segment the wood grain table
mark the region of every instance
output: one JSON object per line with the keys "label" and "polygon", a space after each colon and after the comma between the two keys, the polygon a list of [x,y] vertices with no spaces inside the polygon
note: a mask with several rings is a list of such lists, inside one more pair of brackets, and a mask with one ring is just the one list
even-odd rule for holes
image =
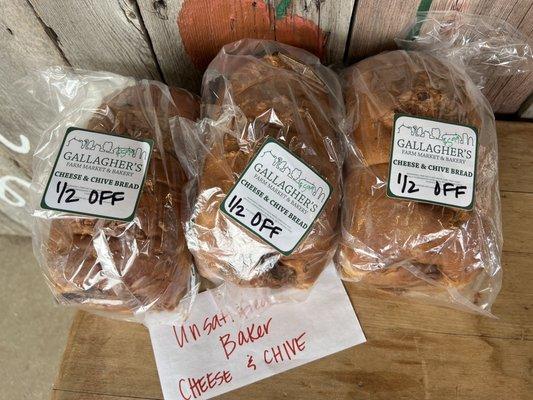
{"label": "wood grain table", "polygon": [[[346,286],[369,342],[223,395],[220,399],[382,399],[532,399],[533,334],[533,123],[498,122],[500,158],[500,180],[504,225],[503,288],[492,310],[500,319],[491,319],[454,310],[415,303],[390,295],[364,289],[352,284]],[[104,400],[163,399],[147,330],[141,325],[115,321],[80,312],[75,317],[52,396],[56,400]]]}

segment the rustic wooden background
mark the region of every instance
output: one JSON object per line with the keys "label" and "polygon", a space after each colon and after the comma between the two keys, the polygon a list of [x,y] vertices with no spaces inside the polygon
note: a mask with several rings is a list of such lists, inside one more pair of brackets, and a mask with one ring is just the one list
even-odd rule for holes
{"label": "rustic wooden background", "polygon": [[[126,75],[159,80],[197,91],[203,70],[222,45],[246,37],[275,39],[305,48],[320,56],[327,63],[347,63],[394,47],[393,40],[415,16],[417,10],[458,10],[470,13],[496,16],[506,20],[529,37],[533,37],[533,0],[231,0],[0,0],[0,158],[0,234],[29,235],[29,217],[24,210],[31,173],[32,153],[39,139],[33,128],[44,116],[44,111],[29,105],[27,95],[19,90],[14,82],[37,68],[49,65],[63,65],[96,70],[106,70]],[[533,74],[525,74],[510,78],[495,77],[489,80],[485,91],[496,112],[533,118],[533,108],[530,96],[533,91]]]}

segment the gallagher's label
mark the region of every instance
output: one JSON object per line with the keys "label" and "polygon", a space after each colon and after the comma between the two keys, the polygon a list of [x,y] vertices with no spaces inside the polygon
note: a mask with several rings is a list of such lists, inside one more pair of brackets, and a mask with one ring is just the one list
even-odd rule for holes
{"label": "gallagher's label", "polygon": [[388,186],[387,193],[389,197],[419,201],[469,210],[473,209],[475,188],[477,149],[477,130],[473,127],[413,116],[400,114],[396,114],[394,122]]}
{"label": "gallagher's label", "polygon": [[152,140],[137,140],[126,137],[90,131],[78,128],[68,128],[41,202],[41,208],[109,219],[128,221],[133,219],[144,181],[151,154]]}
{"label": "gallagher's label", "polygon": [[282,253],[288,255],[295,249],[311,228],[330,196],[332,189],[328,182],[276,140],[269,138],[262,146],[248,165],[221,205],[221,211],[241,225],[261,238]]}

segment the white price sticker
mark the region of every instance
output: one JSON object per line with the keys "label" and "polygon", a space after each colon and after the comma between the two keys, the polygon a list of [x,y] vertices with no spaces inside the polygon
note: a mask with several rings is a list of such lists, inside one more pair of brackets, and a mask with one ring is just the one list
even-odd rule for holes
{"label": "white price sticker", "polygon": [[269,138],[261,147],[244,171],[221,205],[221,210],[235,221],[264,240],[285,255],[290,255],[311,228],[330,196],[332,189],[328,182],[302,161],[274,139]]}
{"label": "white price sticker", "polygon": [[77,128],[68,128],[41,202],[41,208],[103,218],[130,221],[134,218],[136,208],[143,185],[151,154],[152,140],[138,140],[111,134],[95,132]]}
{"label": "white price sticker", "polygon": [[477,130],[473,127],[413,116],[398,114],[395,117],[387,193],[389,197],[419,201],[469,210],[473,209],[474,201],[477,152]]}

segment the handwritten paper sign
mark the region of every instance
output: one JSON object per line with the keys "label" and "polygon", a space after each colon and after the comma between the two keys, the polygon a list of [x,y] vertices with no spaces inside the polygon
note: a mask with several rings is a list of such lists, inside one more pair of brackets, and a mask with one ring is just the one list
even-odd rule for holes
{"label": "handwritten paper sign", "polygon": [[474,202],[477,150],[477,132],[475,127],[454,124],[436,120],[396,113],[393,135],[387,196],[394,198],[398,198],[418,201],[471,210]]}
{"label": "handwritten paper sign", "polygon": [[189,319],[182,326],[154,325],[149,328],[160,379],[165,400],[186,400],[210,398],[356,345],[365,342],[365,338],[345,290],[332,265],[323,273],[305,302],[276,304],[254,318],[233,322],[231,317],[221,312],[210,294],[205,292],[198,295]]}

